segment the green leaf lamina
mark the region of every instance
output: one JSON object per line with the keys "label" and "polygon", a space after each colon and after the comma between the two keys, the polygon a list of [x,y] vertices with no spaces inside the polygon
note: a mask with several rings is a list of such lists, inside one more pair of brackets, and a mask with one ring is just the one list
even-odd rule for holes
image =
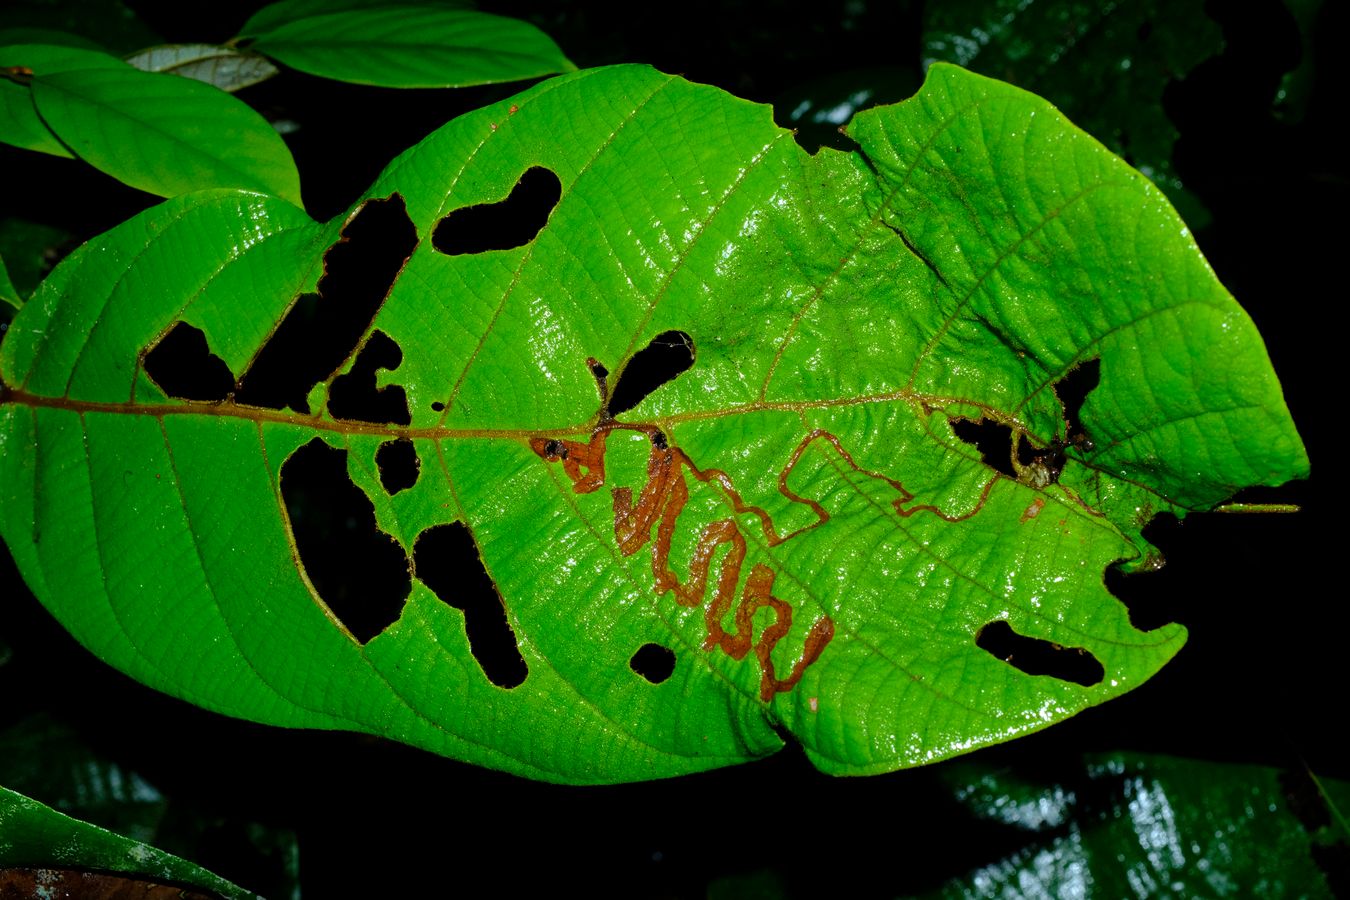
{"label": "green leaf lamina", "polygon": [[35,76],[32,81],[33,102],[42,119],[66,147],[98,169],[134,187],[163,196],[216,187],[234,187],[269,192],[297,204],[301,203],[298,172],[284,141],[258,113],[225,92],[198,81],[123,67],[87,69]]}
{"label": "green leaf lamina", "polygon": [[260,9],[249,18],[239,32],[238,38],[250,38],[275,29],[279,26],[303,19],[340,12],[398,7],[437,7],[451,9],[471,8],[476,4],[471,0],[404,0],[394,4],[386,0],[279,0]]}
{"label": "green leaf lamina", "polygon": [[549,37],[526,21],[427,4],[357,9],[314,16],[281,23],[257,35],[249,48],[295,69],[335,80],[388,87],[456,87],[530,79],[576,69]]}
{"label": "green leaf lamina", "polygon": [[18,290],[13,283],[2,258],[0,258],[0,301],[8,304],[16,309],[21,308],[23,301]]}
{"label": "green leaf lamina", "polygon": [[[1307,473],[1306,458],[1256,330],[1215,278],[1162,194],[1038,97],[941,64],[913,100],[860,114],[848,130],[859,151],[805,154],[764,108],[641,66],[576,72],[451,122],[390,164],[349,219],[316,225],[289,202],[227,190],[173,198],[72,253],[17,316],[0,353],[0,530],[35,594],[93,652],[144,682],[213,709],[278,725],[364,730],[473,762],[556,782],[606,782],[666,777],[772,754],[789,735],[823,771],[856,775],[921,764],[1037,730],[1140,685],[1179,650],[1186,633],[1176,625],[1141,633],[1102,583],[1105,567],[1149,553],[1139,531],[1153,511],[1207,509],[1247,484],[1276,484]],[[365,271],[356,293],[378,302],[361,343],[399,348],[379,364],[378,388],[401,391],[410,424],[334,417],[328,390],[375,367],[357,348],[301,400],[190,402],[168,396],[146,361],[180,327],[250,390],[250,364],[316,292],[324,300]],[[296,549],[291,461],[301,449],[350,479],[381,555],[409,585],[389,624],[356,636]],[[437,247],[438,227],[504,201],[532,169],[555,175],[558,200],[500,249]],[[479,557],[497,598],[475,612],[427,579],[436,555],[413,551],[428,533]],[[951,423],[985,416],[1054,463],[1026,482],[996,473]],[[615,417],[607,402],[638,353],[657,340],[689,347],[693,365]],[[365,242],[367,210],[398,220],[405,208],[417,240],[370,271],[337,262]],[[994,635],[1095,662],[1078,681],[1024,671],[985,649]],[[492,681],[473,630],[503,613],[525,675]],[[1056,382],[1094,360],[1101,378],[1078,414],[1087,439],[1071,442]],[[412,442],[411,486],[385,487],[376,456],[389,441]]]}
{"label": "green leaf lamina", "polygon": [[[0,890],[16,892],[10,896],[91,896],[94,886],[80,878],[83,871],[95,870],[101,886],[118,881],[112,873],[157,884],[189,885],[232,900],[252,900],[256,895],[188,861],[116,833],[70,817],[32,799],[0,786]],[[37,886],[47,888],[47,893],[19,893],[25,874],[20,868],[49,870],[36,876]]]}
{"label": "green leaf lamina", "polygon": [[[0,77],[0,141],[17,147],[69,158],[74,155],[42,119],[34,106],[31,86]],[[74,70],[107,68],[125,70],[129,68],[125,62],[109,54],[100,51],[54,44],[16,44],[0,46],[0,67],[7,68],[15,67],[39,76]]]}

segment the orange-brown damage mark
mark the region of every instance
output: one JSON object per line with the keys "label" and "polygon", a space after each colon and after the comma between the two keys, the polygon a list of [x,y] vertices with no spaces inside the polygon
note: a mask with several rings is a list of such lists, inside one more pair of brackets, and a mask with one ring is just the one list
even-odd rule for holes
{"label": "orange-brown damage mark", "polygon": [[[825,440],[853,470],[888,483],[899,495],[892,505],[903,518],[925,510],[951,521],[967,518],[984,505],[992,479],[972,512],[953,517],[932,506],[905,507],[914,498],[898,481],[860,467],[832,433],[817,429],[809,433],[795,449],[777,479],[780,492],[792,502],[806,505],[816,514],[816,521],[788,534],[780,536],[766,510],[744,502],[726,471],[699,468],[681,449],[669,446],[665,434],[653,427],[603,421],[587,442],[538,437],[529,441],[533,451],[547,462],[561,462],[578,495],[597,491],[605,482],[604,457],[608,433],[619,428],[647,433],[651,441],[646,481],[634,502],[632,488],[620,487],[612,489],[615,538],[621,553],[628,557],[647,545],[656,527],[656,538],[652,545],[652,570],[656,595],[672,594],[679,605],[691,608],[702,607],[712,581],[712,598],[705,608],[705,650],[719,649],[738,662],[753,649],[762,671],[760,695],[765,702],[795,686],[834,636],[834,624],[828,616],[819,617],[806,634],[802,655],[785,678],[778,677],[772,658],[774,647],[792,628],[794,608],[773,593],[776,573],[762,562],[752,565],[742,584],[748,548],[746,539],[734,517],[706,524],[696,542],[684,582],[670,566],[670,549],[690,494],[685,473],[697,480],[720,488],[737,514],[751,514],[758,518],[768,546],[774,547],[829,520],[829,514],[819,502],[796,493],[788,485],[789,476],[813,442]],[[773,621],[754,639],[753,617],[766,606],[773,611]],[[736,598],[738,585],[741,590],[730,631],[721,624]],[[726,545],[726,552],[715,575],[712,571],[714,556]]]}
{"label": "orange-brown damage mark", "polygon": [[1029,505],[1019,518],[1019,523],[1025,523],[1037,517],[1046,504],[1044,499],[1038,497]]}
{"label": "orange-brown damage mark", "polygon": [[797,447],[779,477],[779,490],[791,500],[810,506],[819,518],[817,522],[787,536],[783,541],[822,523],[828,519],[828,515],[818,502],[797,495],[787,485],[787,478],[810,444],[818,440],[826,440],[845,463],[859,473],[886,483],[899,495],[891,504],[898,516],[908,518],[920,512],[928,512],[947,522],[959,522],[970,518],[983,508],[998,477],[990,478],[985,484],[977,501],[970,511],[958,514],[950,514],[931,504],[907,506],[915,497],[900,482],[881,473],[862,468],[842,445],[835,435],[822,429],[816,429],[809,433]]}

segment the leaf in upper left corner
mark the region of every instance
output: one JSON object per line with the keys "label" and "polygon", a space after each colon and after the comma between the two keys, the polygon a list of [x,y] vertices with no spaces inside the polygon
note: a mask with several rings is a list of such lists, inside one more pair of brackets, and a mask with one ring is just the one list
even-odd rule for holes
{"label": "leaf in upper left corner", "polygon": [[549,37],[528,22],[469,10],[412,4],[329,13],[282,23],[257,35],[249,48],[305,73],[342,81],[386,87],[456,87],[523,80],[570,71],[576,68]]}
{"label": "leaf in upper left corner", "polygon": [[[20,148],[68,158],[75,156],[40,117],[34,105],[30,85],[7,78],[0,78],[0,142]],[[46,75],[77,69],[106,68],[126,68],[125,62],[105,52],[60,44],[22,43],[0,43],[0,69],[26,70],[35,75]]]}
{"label": "leaf in upper left corner", "polygon": [[272,193],[300,206],[299,176],[293,158],[281,137],[257,112],[225,92],[193,80],[124,68],[91,69],[34,75],[32,82],[33,102],[44,122],[79,158],[128,185],[165,197],[208,188],[239,188]]}

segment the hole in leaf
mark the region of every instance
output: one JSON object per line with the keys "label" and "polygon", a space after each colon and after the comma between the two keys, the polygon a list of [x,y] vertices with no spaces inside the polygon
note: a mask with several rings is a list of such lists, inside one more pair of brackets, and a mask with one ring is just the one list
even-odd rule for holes
{"label": "hole in leaf", "polygon": [[990,419],[983,418],[977,421],[966,419],[951,419],[952,430],[958,438],[976,448],[981,454],[983,462],[1005,476],[1016,479],[1017,475],[1013,468],[1011,460],[1012,442],[1012,431],[1010,427],[996,422]]}
{"label": "hole in leaf", "polygon": [[1100,384],[1101,365],[1099,357],[1081,364],[1066,374],[1054,385],[1054,389],[1062,404],[1066,426],[1066,439],[1068,443],[1077,445],[1084,450],[1091,450],[1090,444],[1085,446],[1084,433],[1080,418],[1080,412],[1087,395]]}
{"label": "hole in leaf", "polygon": [[659,334],[644,348],[636,353],[623,369],[609,402],[608,410],[611,415],[617,415],[635,407],[658,388],[692,367],[695,357],[694,345],[691,337],[684,331],[667,331]]}
{"label": "hole in leaf", "polygon": [[629,662],[630,668],[650,683],[659,684],[668,679],[673,672],[676,659],[674,652],[665,646],[653,643],[646,643],[635,652]]}
{"label": "hole in leaf", "polygon": [[379,369],[395,370],[403,360],[399,345],[382,332],[375,329],[366,342],[349,372],[335,379],[329,394],[328,411],[336,418],[382,424],[410,425],[411,417],[404,388],[398,385],[376,386],[376,374]]}
{"label": "hole in leaf", "polygon": [[507,198],[499,202],[464,207],[453,211],[439,221],[432,234],[432,244],[437,251],[449,255],[457,255],[518,248],[532,241],[543,228],[561,196],[561,183],[556,174],[544,167],[533,167],[525,171]]}
{"label": "hole in leaf", "polygon": [[437,401],[431,402],[431,409],[436,412],[440,412],[444,410],[445,406],[443,402]]}
{"label": "hole in leaf", "polygon": [[211,352],[203,331],[180,320],[144,355],[143,366],[150,378],[170,397],[194,401],[217,402],[226,400],[234,386],[234,376],[222,359]]}
{"label": "hole in leaf", "polygon": [[317,437],[294,452],[281,466],[281,489],[297,554],[308,578],[327,607],[363,645],[398,619],[412,585],[406,553],[392,537],[377,528],[372,502],[351,480],[347,470],[347,451],[334,449]]}
{"label": "hole in leaf", "polygon": [[1046,675],[1085,686],[1091,686],[1101,682],[1104,676],[1104,668],[1090,652],[1083,648],[1066,648],[1047,640],[1019,635],[1004,620],[995,620],[981,628],[976,637],[976,644],[985,651],[1029,675]]}
{"label": "hole in leaf", "polygon": [[[1164,565],[1166,554],[1182,540],[1182,524],[1174,514],[1165,511],[1155,515],[1150,507],[1145,506],[1138,511],[1139,521],[1145,523],[1140,535],[1154,548],[1146,558],[1127,565],[1119,563],[1107,567],[1104,576],[1104,585],[1127,609],[1131,625],[1145,633],[1175,621],[1183,621],[1191,615],[1196,592],[1187,588],[1192,584],[1201,583],[1205,576],[1205,569],[1183,556],[1179,565]],[[1204,593],[1204,602],[1208,602],[1210,594]]]}
{"label": "hole in leaf", "polygon": [[529,670],[520,653],[515,635],[506,617],[503,601],[486,569],[470,532],[459,522],[431,527],[420,534],[414,547],[414,563],[418,578],[444,602],[464,612],[465,630],[471,651],[488,679],[496,686],[509,689],[524,683]]}
{"label": "hole in leaf", "polygon": [[387,199],[367,201],[343,227],[340,240],[327,250],[317,293],[300,296],[243,375],[235,400],[240,403],[275,409],[289,408],[309,414],[307,398],[314,386],[330,377],[354,351],[392,287],[402,267],[415,248],[418,238],[401,197],[397,193]]}
{"label": "hole in leaf", "polygon": [[420,472],[420,461],[411,440],[404,438],[385,442],[378,447],[375,458],[382,486],[390,496],[415,485]]}

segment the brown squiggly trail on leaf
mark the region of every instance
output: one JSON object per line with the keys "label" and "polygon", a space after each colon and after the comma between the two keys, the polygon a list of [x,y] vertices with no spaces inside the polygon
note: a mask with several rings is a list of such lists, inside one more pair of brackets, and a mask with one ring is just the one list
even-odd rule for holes
{"label": "brown squiggly trail on leaf", "polygon": [[[753,648],[762,672],[760,696],[766,703],[777,693],[792,689],[834,636],[834,622],[824,614],[808,630],[802,654],[786,677],[778,678],[771,654],[777,644],[792,629],[793,607],[773,593],[776,573],[764,563],[755,563],[744,581],[731,632],[722,626],[740,584],[747,552],[747,541],[733,517],[706,524],[696,542],[685,582],[671,569],[669,557],[679,519],[690,497],[685,472],[700,482],[719,486],[737,513],[757,516],[769,547],[776,546],[826,522],[830,515],[819,502],[799,495],[788,487],[788,478],[812,442],[827,441],[845,463],[859,473],[885,482],[900,495],[892,504],[899,515],[906,517],[927,510],[950,522],[970,517],[982,507],[994,480],[990,480],[973,511],[952,517],[932,506],[904,507],[913,497],[898,481],[860,467],[832,433],[819,429],[810,432],[796,448],[777,478],[780,492],[792,502],[806,505],[816,514],[816,521],[785,535],[778,534],[767,511],[744,502],[726,471],[698,468],[682,450],[668,446],[664,433],[651,426],[625,425],[610,421],[600,423],[587,443],[536,437],[529,442],[534,452],[547,462],[561,462],[576,494],[592,493],[604,485],[606,443],[609,432],[620,429],[646,433],[651,441],[646,480],[634,504],[632,488],[620,487],[612,489],[615,539],[623,556],[634,554],[648,543],[655,525],[658,533],[652,547],[652,570],[657,596],[671,593],[679,605],[692,608],[704,605],[714,556],[723,545],[729,545],[713,584],[711,603],[706,606],[704,651],[718,648],[739,662]],[[764,606],[773,610],[774,620],[754,641],[753,617]]]}

